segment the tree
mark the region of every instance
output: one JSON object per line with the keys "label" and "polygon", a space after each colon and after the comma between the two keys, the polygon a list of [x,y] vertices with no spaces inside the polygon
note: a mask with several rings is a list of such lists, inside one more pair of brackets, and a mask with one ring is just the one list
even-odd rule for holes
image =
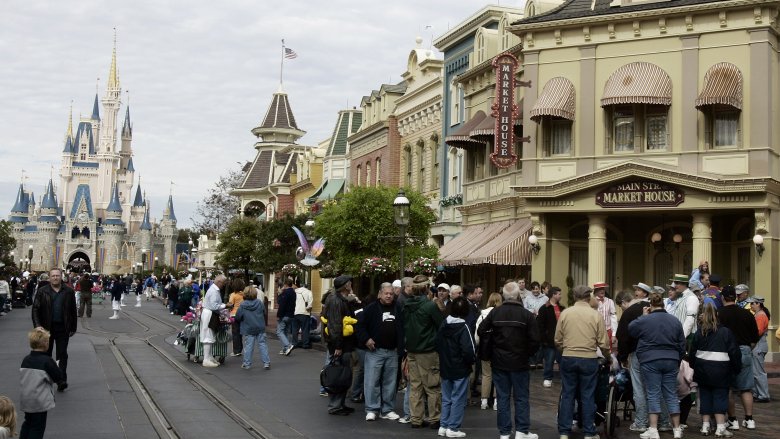
{"label": "tree", "polygon": [[228,225],[237,215],[239,207],[239,198],[230,194],[230,192],[238,187],[241,183],[244,177],[244,170],[230,170],[227,175],[221,176],[203,199],[197,203],[196,207],[195,214],[191,219],[194,225],[193,229],[203,231],[212,236],[222,233],[226,230]]}
{"label": "tree", "polygon": [[5,220],[0,220],[0,262],[8,266],[12,265],[15,263],[9,252],[13,251],[16,245],[16,241],[12,234],[12,223]]}
{"label": "tree", "polygon": [[302,215],[294,216],[287,214],[274,219],[270,221],[259,221],[261,225],[260,230],[261,239],[259,241],[257,247],[257,258],[258,262],[257,271],[265,273],[277,271],[281,269],[284,265],[298,262],[296,255],[296,249],[301,245],[291,226],[295,226],[302,230],[305,223],[308,218],[307,215]]}
{"label": "tree", "polygon": [[216,262],[218,266],[222,266],[225,270],[237,268],[242,270],[248,275],[248,271],[255,271],[259,264],[257,247],[261,239],[261,232],[262,224],[257,219],[236,217],[227,226],[224,232],[219,235],[220,242],[217,248],[219,255]]}
{"label": "tree", "polygon": [[[393,201],[397,194],[398,188],[379,186],[381,187],[355,187],[334,202],[327,204],[316,218],[315,234],[326,239],[326,249],[338,271],[358,274],[363,259],[376,256],[383,257],[395,262],[397,266],[400,256],[399,229],[394,220]],[[410,201],[410,223],[406,230],[405,261],[411,261],[422,256],[432,258],[437,257],[438,251],[436,247],[427,244],[431,226],[436,220],[434,212],[428,207],[426,198],[416,191],[405,188],[406,196]]]}

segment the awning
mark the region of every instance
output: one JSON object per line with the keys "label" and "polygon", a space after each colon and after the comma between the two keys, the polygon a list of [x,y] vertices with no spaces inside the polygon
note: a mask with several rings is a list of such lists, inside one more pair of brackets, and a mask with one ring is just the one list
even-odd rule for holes
{"label": "awning", "polygon": [[327,184],[327,180],[326,180],[322,182],[322,183],[319,187],[311,196],[306,199],[306,203],[309,204],[313,204],[317,202],[317,197],[320,195]]}
{"label": "awning", "polygon": [[486,116],[483,111],[478,111],[471,119],[462,125],[453,133],[445,138],[445,143],[450,146],[460,148],[465,148],[471,146],[484,146],[484,142],[474,139],[470,137],[470,132],[481,123]]}
{"label": "awning", "polygon": [[576,99],[576,95],[574,86],[568,79],[561,77],[554,77],[547,82],[532,109],[530,112],[530,117],[533,121],[539,123],[542,116],[553,116],[567,119],[572,121],[575,119]]}
{"label": "awning", "polygon": [[649,104],[670,106],[672,102],[672,83],[668,74],[657,65],[645,62],[634,62],[621,67],[610,76],[606,83],[601,101],[601,106],[624,104]]}
{"label": "awning", "polygon": [[705,74],[703,89],[696,99],[695,104],[696,108],[700,110],[709,105],[726,105],[741,110],[743,97],[743,78],[741,72],[738,67],[733,64],[725,62],[721,62],[712,66]]}
{"label": "awning", "polygon": [[[495,126],[496,122],[494,117],[490,115],[486,115],[484,119],[473,129],[470,131],[469,136],[472,138],[483,142],[492,141],[495,134]],[[518,117],[514,119],[515,133],[518,134],[519,129],[522,125],[522,120],[523,116],[522,114],[523,102],[522,98],[518,104],[519,112]]]}
{"label": "awning", "polygon": [[530,265],[530,248],[527,244],[527,237],[531,230],[530,220],[526,219],[503,221],[482,225],[468,226],[457,236],[445,244],[440,250],[440,258],[444,266],[489,264],[502,265]]}
{"label": "awning", "polygon": [[316,202],[322,202],[327,200],[334,199],[342,190],[346,179],[330,179],[322,190],[317,198]]}

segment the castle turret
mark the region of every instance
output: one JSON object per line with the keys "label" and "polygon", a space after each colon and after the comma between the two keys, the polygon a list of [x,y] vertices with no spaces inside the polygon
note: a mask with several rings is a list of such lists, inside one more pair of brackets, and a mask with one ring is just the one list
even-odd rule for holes
{"label": "castle turret", "polygon": [[120,250],[122,246],[122,239],[125,233],[125,226],[122,220],[122,209],[119,195],[118,184],[114,184],[110,203],[105,211],[105,219],[102,224],[102,231],[103,245],[105,249],[105,254],[103,262],[103,272],[110,273],[118,273],[122,270],[119,263],[120,255]]}
{"label": "castle turret", "polygon": [[53,249],[55,248],[57,237],[60,227],[60,219],[58,215],[58,206],[53,186],[53,181],[50,179],[45,193],[41,201],[40,210],[37,221],[37,237],[33,249],[33,256],[31,259],[31,268],[35,270],[47,270],[55,265],[55,257]]}
{"label": "castle turret", "polygon": [[149,218],[149,203],[145,201],[144,204],[145,204],[143,220],[140,226],[138,243],[141,254],[145,254],[146,260],[144,261],[144,270],[152,270],[152,264],[151,260],[152,254],[152,227]]}
{"label": "castle turret", "polygon": [[177,238],[176,222],[177,222],[174,211],[172,195],[169,195],[169,198],[163,214],[163,218],[161,222],[159,235],[163,243],[164,249],[164,254],[162,255],[166,264],[171,266],[175,266],[175,250]]}
{"label": "castle turret", "polygon": [[20,184],[14,206],[12,207],[11,214],[8,221],[12,223],[23,224],[29,220],[29,196],[24,190],[23,184]]}

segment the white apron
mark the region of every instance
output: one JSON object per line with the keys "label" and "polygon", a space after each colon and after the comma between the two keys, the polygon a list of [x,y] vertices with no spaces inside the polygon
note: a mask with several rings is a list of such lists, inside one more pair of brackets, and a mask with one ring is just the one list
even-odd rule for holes
{"label": "white apron", "polygon": [[213,330],[208,327],[209,322],[211,318],[213,311],[204,307],[201,311],[200,326],[200,339],[201,343],[215,343],[215,335]]}

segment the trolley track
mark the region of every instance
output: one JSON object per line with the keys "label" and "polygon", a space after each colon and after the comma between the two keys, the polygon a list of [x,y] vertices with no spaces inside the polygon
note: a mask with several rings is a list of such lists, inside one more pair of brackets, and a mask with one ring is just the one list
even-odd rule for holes
{"label": "trolley track", "polygon": [[269,439],[273,437],[263,427],[258,424],[248,415],[224,398],[219,392],[174,358],[168,352],[152,343],[152,339],[159,336],[165,336],[165,332],[153,331],[151,326],[146,324],[133,315],[137,313],[166,327],[178,332],[181,328],[146,312],[132,310],[132,312],[124,312],[122,316],[131,320],[143,329],[143,335],[138,335],[113,332],[91,327],[86,321],[82,321],[82,326],[90,332],[100,334],[108,340],[112,352],[128,381],[136,392],[149,419],[153,422],[155,430],[161,438],[181,438],[185,437],[176,427],[176,423],[149,389],[142,377],[127,358],[122,350],[121,343],[117,343],[117,339],[123,337],[141,342],[152,351],[168,365],[182,376],[186,382],[196,389],[213,405],[221,412],[247,433],[249,437],[261,439]]}

